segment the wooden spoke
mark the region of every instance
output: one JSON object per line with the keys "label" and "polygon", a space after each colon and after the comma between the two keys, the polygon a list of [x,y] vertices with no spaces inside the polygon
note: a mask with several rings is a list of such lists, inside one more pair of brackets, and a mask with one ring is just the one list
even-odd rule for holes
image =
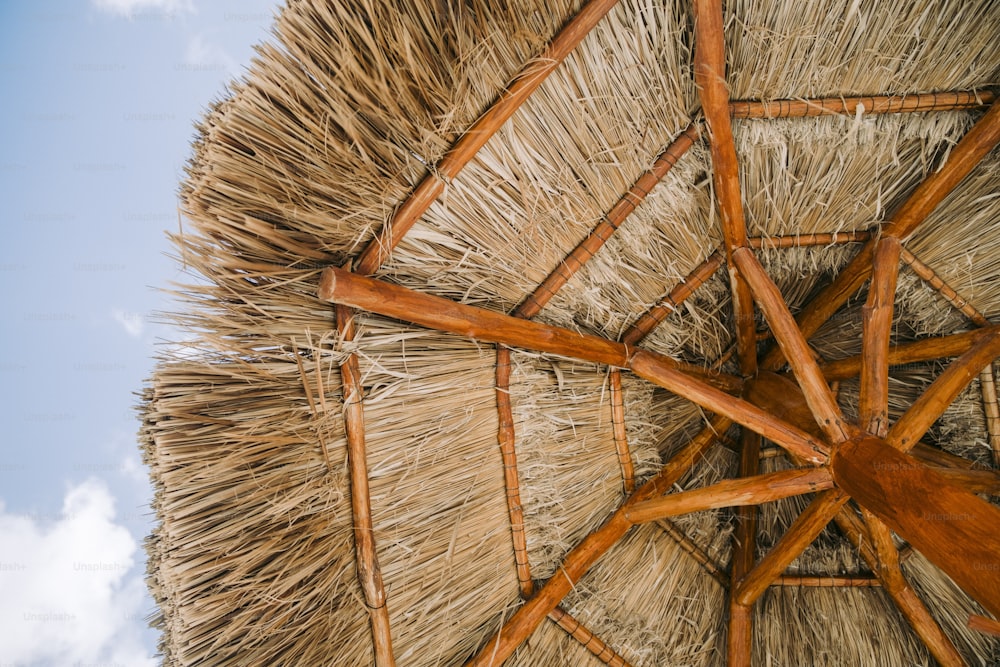
{"label": "wooden spoke", "polygon": [[829,449],[825,444],[742,399],[738,399],[685,372],[677,362],[665,356],[644,350],[636,350],[617,342],[462,304],[349,272],[331,266],[323,272],[319,292],[320,298],[470,338],[575,358],[630,369],[641,377],[690,400],[715,413],[725,415],[791,451],[808,463],[821,464],[827,460]]}
{"label": "wooden spoke", "polygon": [[968,618],[967,626],[971,629],[1000,638],[1000,623],[996,620],[973,614]]}
{"label": "wooden spoke", "polygon": [[728,92],[725,81],[725,49],[722,5],[720,0],[696,0],[694,4],[695,24],[695,51],[694,74],[698,87],[707,126],[716,195],[718,199],[730,281],[736,331],[737,351],[740,362],[740,369],[744,376],[752,375],[757,367],[755,328],[752,299],[748,285],[735,268],[732,259],[733,249],[747,246],[747,235],[740,190],[737,158],[732,134]]}
{"label": "wooden spoke", "polygon": [[898,239],[887,237],[880,240],[876,245],[873,262],[873,273],[867,302],[863,309],[863,344],[859,406],[860,426],[873,435],[883,437],[888,430],[888,392],[889,352],[894,299],[896,288],[901,247]]}
{"label": "wooden spoke", "polygon": [[467,663],[467,667],[479,667],[502,664],[556,607],[597,560],[624,536],[632,524],[625,518],[625,514],[632,505],[662,494],[680,479],[730,425],[732,421],[716,416],[708,426],[674,456],[670,462],[655,476],[645,483],[599,528],[590,534],[567,554],[556,574],[550,579],[506,621],[499,631],[485,644],[480,652]]}
{"label": "wooden spoke", "polygon": [[995,329],[985,335],[970,349],[951,363],[941,374],[921,395],[900,419],[890,429],[886,438],[889,443],[905,451],[912,448],[968,384],[987,365],[1000,355],[1000,337]]}
{"label": "wooden spoke", "polygon": [[735,601],[744,606],[752,605],[773,581],[784,572],[788,565],[806,549],[850,498],[839,489],[829,489],[819,494],[795,521],[786,533],[764,558],[745,576],[736,590]]}
{"label": "wooden spoke", "polygon": [[810,409],[823,432],[834,443],[842,442],[849,437],[847,424],[804,338],[801,334],[778,289],[750,249],[741,248],[733,251],[733,260],[747,281],[777,340],[789,360]]}
{"label": "wooden spoke", "polygon": [[[752,649],[752,607],[741,606],[734,598],[734,592],[739,581],[754,567],[758,511],[756,506],[743,506],[736,509],[736,524],[733,537],[733,554],[731,560],[731,578],[730,593],[728,597],[729,607],[729,631],[727,637],[727,664],[735,667],[741,665],[749,666]],[[759,471],[761,440],[759,435],[744,428],[741,434],[739,474],[741,478],[751,478],[757,475]]]}
{"label": "wooden spoke", "polygon": [[[1000,141],[1000,105],[993,103],[989,110],[952,150],[944,164],[924,180],[882,228],[881,235],[894,237],[904,241],[936,207]],[[810,338],[864,282],[870,275],[874,241],[869,241],[858,254],[838,275],[835,280],[804,308],[798,319],[800,330],[806,339]],[[785,362],[784,354],[780,348],[774,348],[762,359],[762,367],[771,370],[779,369]]]}
{"label": "wooden spoke", "polygon": [[617,0],[591,0],[556,36],[542,54],[528,62],[507,89],[487,111],[482,114],[399,207],[376,239],[365,248],[355,265],[355,271],[367,275],[374,273],[384,262],[401,239],[444,190],[446,180],[455,178],[487,142],[521,106],[617,3]]}
{"label": "wooden spoke", "polygon": [[733,118],[793,118],[826,115],[843,115],[856,116],[859,111],[865,114],[879,114],[970,109],[989,105],[996,99],[993,91],[957,91],[955,92],[933,93],[899,96],[874,96],[776,100],[763,102],[759,101],[730,101],[730,110]]}
{"label": "wooden spoke", "polygon": [[754,505],[803,494],[832,488],[833,482],[827,469],[820,467],[787,470],[741,478],[727,480],[702,488],[668,495],[636,504],[626,512],[626,518],[635,524],[715,508]]}
{"label": "wooden spoke", "polygon": [[[995,576],[1000,563],[1000,509],[951,483],[946,477],[876,438],[864,437],[843,444],[834,452],[832,470],[837,485],[937,565],[968,593],[994,614],[1000,612],[1000,578]],[[920,498],[920,504],[914,504],[913,498]]]}
{"label": "wooden spoke", "polygon": [[[997,327],[991,327],[939,337],[927,338],[918,341],[890,346],[888,354],[888,363],[890,367],[923,362],[960,355],[967,351],[984,336],[997,332]],[[827,381],[837,381],[849,379],[860,375],[862,363],[862,355],[856,355],[823,364],[819,367]]]}

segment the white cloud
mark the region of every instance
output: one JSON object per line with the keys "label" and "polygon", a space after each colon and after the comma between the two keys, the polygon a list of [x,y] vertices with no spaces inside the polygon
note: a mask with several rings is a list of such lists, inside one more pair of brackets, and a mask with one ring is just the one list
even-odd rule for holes
{"label": "white cloud", "polygon": [[92,4],[98,9],[114,15],[130,17],[139,12],[158,12],[166,14],[172,14],[180,12],[194,12],[193,0],[92,0]]}
{"label": "white cloud", "polygon": [[0,664],[115,664],[153,667],[156,663],[142,644],[144,587],[141,575],[132,571],[139,547],[127,529],[115,522],[114,500],[104,483],[91,479],[68,490],[60,517],[52,521],[7,512],[0,501],[0,628]]}
{"label": "white cloud", "polygon": [[117,308],[112,310],[112,316],[115,321],[120,324],[128,335],[134,338],[140,338],[144,330],[144,318],[143,314],[128,312]]}
{"label": "white cloud", "polygon": [[225,49],[216,43],[207,41],[203,35],[197,34],[189,39],[185,49],[184,60],[185,67],[192,70],[215,71],[234,73],[238,70],[237,63]]}

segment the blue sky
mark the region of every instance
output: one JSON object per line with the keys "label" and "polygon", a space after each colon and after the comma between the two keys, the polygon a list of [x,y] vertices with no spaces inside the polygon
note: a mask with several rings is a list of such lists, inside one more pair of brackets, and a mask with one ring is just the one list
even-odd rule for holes
{"label": "blue sky", "polygon": [[0,174],[4,240],[0,245],[0,420],[3,436],[0,451],[0,665],[153,665],[156,637],[143,620],[154,609],[141,580],[145,567],[142,539],[150,528],[150,488],[136,443],[135,394],[151,371],[158,341],[179,339],[151,315],[170,308],[169,299],[156,290],[183,278],[164,233],[178,228],[177,190],[196,122],[212,100],[224,95],[226,82],[243,71],[252,56],[252,45],[266,38],[278,2],[261,0],[69,0],[0,3],[0,125],[3,129]]}

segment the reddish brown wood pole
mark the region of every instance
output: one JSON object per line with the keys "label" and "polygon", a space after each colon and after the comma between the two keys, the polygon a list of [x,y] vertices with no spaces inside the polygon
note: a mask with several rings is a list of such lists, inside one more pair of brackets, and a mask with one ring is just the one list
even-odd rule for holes
{"label": "reddish brown wood pole", "polygon": [[980,382],[988,435],[993,453],[994,466],[1000,467],[1000,402],[998,402],[998,394],[996,386],[996,379],[993,364],[989,363],[980,373]]}
{"label": "reddish brown wood pole", "polygon": [[632,524],[623,515],[630,505],[662,494],[681,478],[715,441],[717,435],[725,432],[732,423],[728,419],[715,417],[707,428],[681,449],[657,475],[646,482],[599,528],[589,535],[568,553],[556,574],[550,579],[504,623],[500,631],[485,643],[479,654],[466,663],[467,667],[483,667],[487,665],[501,665],[555,608],[596,561],[624,536]]}
{"label": "reddish brown wood pole", "polygon": [[1000,637],[1000,623],[996,620],[978,615],[970,615],[966,626],[974,630],[994,636]]}
{"label": "reddish brown wood pole", "polygon": [[[395,665],[392,649],[388,610],[385,593],[376,551],[370,502],[370,495],[366,453],[364,418],[362,403],[363,391],[360,380],[361,376],[357,356],[351,354],[341,366],[343,390],[345,428],[348,448],[348,463],[350,480],[357,576],[362,589],[371,624],[375,662],[378,667],[385,667]],[[346,341],[353,340],[355,334],[352,313],[346,308],[338,306],[336,310],[339,328]]]}
{"label": "reddish brown wood pole", "polygon": [[609,645],[584,626],[574,617],[560,607],[556,607],[549,615],[550,619],[577,641],[601,662],[612,667],[631,667],[631,665]]}
{"label": "reddish brown wood pole", "polygon": [[731,261],[733,249],[747,246],[747,235],[740,190],[737,158],[732,134],[728,91],[725,81],[725,51],[722,3],[718,0],[694,0],[695,34],[694,77],[698,87],[707,126],[716,195],[720,211],[736,326],[737,353],[740,361],[740,369],[744,376],[752,375],[757,367],[755,325],[752,299],[749,288]]}
{"label": "reddish brown wood pole", "polygon": [[933,423],[947,408],[981,370],[1000,355],[1000,335],[994,330],[986,334],[970,349],[951,363],[896,422],[889,431],[886,440],[892,445],[906,451],[910,450],[923,436]]}
{"label": "reddish brown wood pole", "polygon": [[[995,326],[970,331],[890,346],[888,354],[888,366],[896,366],[929,361],[942,358],[958,356],[966,352],[985,335],[989,335],[996,330]],[[861,375],[862,355],[855,355],[846,358],[821,364],[820,368],[825,378],[829,381],[845,380]]]}
{"label": "reddish brown wood pole", "polygon": [[732,259],[750,286],[759,306],[763,312],[778,343],[789,362],[816,422],[829,440],[835,444],[848,439],[848,426],[821,372],[805,339],[801,333],[780,292],[752,251],[746,248],[738,248],[732,254]]}
{"label": "reddish brown wood pole", "polygon": [[354,268],[361,274],[372,274],[381,266],[401,239],[444,190],[446,180],[454,179],[475,155],[563,61],[617,3],[617,0],[591,0],[556,36],[542,54],[528,62],[492,106],[480,116],[394,213],[381,232],[362,252]]}
{"label": "reddish brown wood pole", "polygon": [[[881,236],[890,236],[905,241],[931,212],[1000,141],[1000,105],[993,103],[989,110],[951,151],[941,168],[931,173],[914,191],[881,230]],[[869,241],[855,257],[840,273],[833,282],[805,307],[798,318],[799,328],[808,340],[864,282],[870,274],[874,241]],[[779,368],[785,362],[780,348],[774,348],[765,358],[763,364],[769,371]]]}
{"label": "reddish brown wood pole", "polygon": [[702,488],[670,494],[633,505],[625,514],[626,518],[634,524],[710,509],[760,504],[784,498],[827,489],[834,487],[832,477],[826,468],[819,467],[788,470],[722,481]]}
{"label": "reddish brown wood pole", "polygon": [[962,588],[993,614],[1000,613],[1000,515],[1000,509],[968,492],[956,487],[935,471],[876,438],[865,437],[848,441],[835,450],[831,469],[838,486],[912,545],[946,573]]}
{"label": "reddish brown wood pole", "polygon": [[755,249],[781,249],[805,247],[840,245],[867,241],[870,237],[870,233],[866,231],[855,231],[851,232],[840,232],[771,237],[752,237],[748,239],[748,246]]}
{"label": "reddish brown wood pole", "polygon": [[881,583],[877,578],[871,577],[818,576],[803,576],[785,575],[777,578],[771,585],[776,586],[812,588],[857,588],[880,587]]}
{"label": "reddish brown wood pole", "polygon": [[[755,557],[758,508],[752,505],[737,508],[731,561],[730,592],[728,596],[729,622],[727,638],[727,664],[733,667],[748,666],[752,652],[752,607],[745,607],[736,602],[734,592],[742,579],[754,566]],[[739,474],[741,478],[751,478],[757,475],[759,471],[761,440],[760,435],[744,429],[741,434]]]}
{"label": "reddish brown wood pole", "polygon": [[897,96],[870,96],[839,98],[793,99],[766,101],[732,101],[729,105],[732,118],[748,119],[793,118],[827,115],[848,115],[855,116],[861,107],[864,114],[878,114],[973,109],[991,104],[996,98],[992,90],[978,91],[960,91]]}
{"label": "reddish brown wood pole", "polygon": [[646,171],[609,211],[604,218],[578,246],[568,255],[515,311],[514,315],[530,319],[535,316],[581,267],[589,261],[639,205],[699,137],[698,127],[692,123],[657,158],[650,170]]}
{"label": "reddish brown wood pole", "polygon": [[819,494],[795,521],[786,533],[764,558],[743,579],[736,591],[735,601],[744,606],[751,606],[775,579],[784,572],[787,567],[818,535],[850,498],[839,489],[830,489]]}
{"label": "reddish brown wood pole", "polygon": [[624,403],[621,375],[619,368],[612,368],[609,372],[609,379],[612,417],[613,435],[623,479],[623,487],[626,495],[632,493],[635,487],[635,479],[634,468],[628,444],[625,420]]}
{"label": "reddish brown wood pole", "polygon": [[677,362],[663,355],[632,348],[624,344],[462,304],[349,272],[335,267],[323,270],[319,298],[474,339],[555,354],[630,369],[638,375],[694,402],[712,412],[729,417],[800,456],[804,461],[819,464],[827,460],[828,446],[805,433],[775,418],[765,411],[685,373]]}
{"label": "reddish brown wood pole", "polygon": [[901,244],[897,238],[886,237],[878,241],[874,252],[873,271],[867,302],[862,310],[863,343],[859,408],[860,426],[875,436],[884,437],[888,428],[888,388],[889,354],[894,299],[896,288]]}

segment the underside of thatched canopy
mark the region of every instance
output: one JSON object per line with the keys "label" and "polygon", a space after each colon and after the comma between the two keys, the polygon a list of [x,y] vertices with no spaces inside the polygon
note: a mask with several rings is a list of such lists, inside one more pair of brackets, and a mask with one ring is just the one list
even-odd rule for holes
{"label": "underside of thatched canopy", "polygon": [[289,1],[247,73],[201,122],[181,194],[185,224],[172,241],[192,280],[175,288],[183,340],[166,348],[144,395],[141,439],[156,491],[157,527],[148,540],[149,574],[165,665],[899,665],[1000,663],[1000,475],[1000,428],[994,363],[1000,352],[1000,107],[992,102],[1000,77],[1000,6],[994,1],[827,2],[674,0]]}

